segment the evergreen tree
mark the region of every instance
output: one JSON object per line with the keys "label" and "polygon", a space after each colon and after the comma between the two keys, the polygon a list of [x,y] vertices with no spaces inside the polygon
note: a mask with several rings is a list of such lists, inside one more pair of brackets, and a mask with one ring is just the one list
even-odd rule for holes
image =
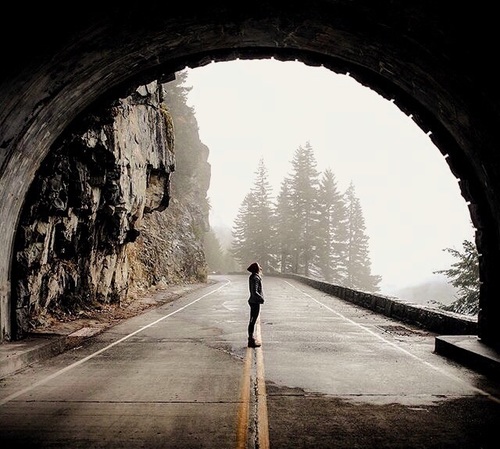
{"label": "evergreen tree", "polygon": [[449,269],[435,271],[436,274],[443,274],[450,280],[452,285],[458,289],[458,298],[448,306],[440,306],[444,310],[469,315],[477,315],[479,308],[479,289],[480,285],[479,276],[479,258],[476,246],[470,240],[464,240],[462,244],[463,248],[463,252],[450,248],[443,249],[448,252],[458,260]]}
{"label": "evergreen tree", "polygon": [[318,206],[320,211],[317,234],[322,244],[318,246],[317,250],[318,260],[318,267],[322,278],[327,282],[342,285],[346,282],[347,274],[347,245],[348,237],[346,209],[343,196],[338,190],[336,180],[332,170],[328,168],[324,172],[320,181],[318,197]]}
{"label": "evergreen tree", "polygon": [[186,109],[192,111],[189,113],[194,114],[194,108],[187,106],[188,96],[189,93],[192,89],[192,87],[186,85],[188,74],[187,68],[175,73],[175,78],[168,82],[168,90],[167,95],[169,102],[173,102],[183,104]]}
{"label": "evergreen tree", "polygon": [[297,252],[295,231],[294,226],[295,220],[294,220],[292,204],[293,201],[291,192],[290,179],[285,177],[281,184],[280,191],[277,197],[275,206],[276,224],[276,254],[280,273],[286,273],[293,272],[294,264],[293,255]]}
{"label": "evergreen tree", "polygon": [[256,201],[255,216],[255,235],[257,256],[254,260],[258,261],[264,272],[267,272],[276,270],[275,253],[276,244],[275,237],[276,234],[274,222],[274,212],[272,198],[272,189],[268,179],[268,173],[263,158],[261,158],[258,163],[257,171],[255,173],[255,181],[251,193]]}
{"label": "evergreen tree", "polygon": [[252,204],[254,200],[251,194],[247,193],[238,210],[237,216],[234,221],[232,233],[233,239],[231,246],[231,255],[240,265],[240,269],[243,269],[244,264],[249,260],[254,260],[254,254],[250,239],[250,232],[252,217],[252,212],[254,208]]}
{"label": "evergreen tree", "polygon": [[295,233],[296,245],[293,264],[293,272],[307,276],[314,272],[314,268],[316,260],[316,252],[319,242],[316,234],[318,218],[318,206],[317,202],[318,194],[318,182],[319,174],[316,168],[316,161],[312,147],[308,141],[304,146],[299,146],[295,152],[292,161],[292,173],[290,179],[291,208]]}
{"label": "evergreen tree", "polygon": [[375,292],[379,290],[380,276],[375,276],[371,274],[371,263],[369,255],[368,237],[365,233],[366,229],[365,222],[360,202],[356,195],[355,188],[352,182],[351,182],[345,194],[345,198],[347,215],[347,228],[348,232],[347,251],[347,275],[345,285],[349,288],[371,292]]}
{"label": "evergreen tree", "polygon": [[[175,79],[163,86],[164,102],[162,109],[167,120],[171,118],[175,132],[175,170],[171,177],[171,197],[177,199],[186,204],[196,205],[201,214],[196,219],[200,226],[200,232],[207,232],[209,228],[208,220],[210,209],[210,204],[206,194],[210,186],[210,168],[208,162],[209,148],[200,141],[198,132],[199,128],[194,109],[187,104],[188,94],[193,88],[186,86],[187,70],[175,73]],[[170,138],[174,140],[173,134]]]}
{"label": "evergreen tree", "polygon": [[231,251],[223,250],[223,268],[222,272],[226,273],[230,273],[234,272],[241,271],[241,268],[237,261],[234,259],[230,252]]}
{"label": "evergreen tree", "polygon": [[204,236],[204,250],[209,272],[222,272],[224,265],[224,256],[222,248],[220,243],[216,235],[211,228]]}
{"label": "evergreen tree", "polygon": [[208,150],[202,152],[205,154],[197,154],[193,153],[192,148],[199,148],[201,151],[198,133],[199,128],[196,118],[194,109],[187,105],[187,99],[192,87],[186,86],[187,74],[187,70],[176,73],[175,79],[169,82],[167,86],[164,90],[165,97],[165,101],[172,116],[175,132],[175,174],[172,178],[172,190],[176,197],[186,197],[190,195],[195,188],[195,184],[192,179],[198,165],[199,159],[208,156]]}
{"label": "evergreen tree", "polygon": [[235,221],[233,235],[234,239],[233,248],[233,255],[243,266],[249,264],[253,261],[257,261],[262,267],[264,272],[268,271],[272,271],[276,269],[274,252],[275,244],[275,230],[273,224],[273,218],[274,214],[272,204],[271,187],[269,183],[267,171],[263,160],[261,157],[255,175],[255,180],[250,192],[245,197]]}
{"label": "evergreen tree", "polygon": [[205,253],[209,272],[222,273],[228,273],[241,270],[239,266],[229,252],[224,249],[216,233],[212,228],[205,234],[204,245]]}

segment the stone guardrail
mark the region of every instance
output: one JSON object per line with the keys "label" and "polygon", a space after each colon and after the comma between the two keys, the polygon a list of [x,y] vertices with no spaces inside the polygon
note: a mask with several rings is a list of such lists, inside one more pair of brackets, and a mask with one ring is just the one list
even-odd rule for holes
{"label": "stone guardrail", "polygon": [[477,318],[440,310],[410,302],[402,299],[354,290],[322,281],[295,274],[273,274],[273,276],[291,278],[324,292],[373,311],[406,323],[413,324],[435,333],[450,335],[478,335],[478,330]]}

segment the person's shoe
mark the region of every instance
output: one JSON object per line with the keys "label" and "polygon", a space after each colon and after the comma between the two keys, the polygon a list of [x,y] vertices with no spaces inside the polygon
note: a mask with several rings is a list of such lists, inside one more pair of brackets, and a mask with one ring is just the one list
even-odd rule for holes
{"label": "person's shoe", "polygon": [[248,347],[254,348],[259,347],[262,345],[255,340],[255,339],[250,337],[248,340]]}

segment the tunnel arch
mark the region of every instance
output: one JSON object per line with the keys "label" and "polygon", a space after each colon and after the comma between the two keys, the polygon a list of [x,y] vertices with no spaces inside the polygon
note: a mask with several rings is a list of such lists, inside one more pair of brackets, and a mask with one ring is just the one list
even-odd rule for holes
{"label": "tunnel arch", "polygon": [[[81,5],[73,15],[54,17],[51,11],[33,9],[28,13],[25,39],[11,45],[5,52],[8,68],[0,76],[0,102],[4,106],[0,114],[0,214],[2,220],[1,247],[5,249],[0,262],[0,339],[10,339],[10,270],[14,235],[25,195],[39,165],[55,140],[88,107],[104,98],[120,96],[136,86],[154,80],[165,82],[184,67],[195,68],[209,63],[243,59],[297,60],[312,66],[323,66],[337,73],[348,74],[360,83],[392,101],[426,133],[445,157],[467,203],[476,232],[476,243],[480,255],[481,294],[479,322],[480,336],[488,345],[500,346],[500,307],[498,299],[500,284],[496,274],[500,261],[500,182],[497,176],[500,164],[496,151],[496,129],[500,116],[494,85],[474,49],[488,31],[487,23],[477,35],[464,39],[462,26],[470,20],[470,12],[456,8],[453,15],[443,6],[417,1],[384,2],[374,5],[369,1],[316,0],[307,4],[267,0],[241,8],[228,1],[216,1],[196,7],[196,15],[189,4],[168,5],[152,2],[144,19],[119,6],[107,5],[94,10],[91,4]],[[41,32],[52,27],[59,31],[57,37]]]}

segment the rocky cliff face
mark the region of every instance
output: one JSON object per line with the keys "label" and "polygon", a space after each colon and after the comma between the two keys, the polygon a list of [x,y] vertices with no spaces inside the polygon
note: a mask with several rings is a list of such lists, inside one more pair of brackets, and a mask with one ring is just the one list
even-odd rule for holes
{"label": "rocky cliff face", "polygon": [[[187,188],[187,194],[177,199],[171,197],[171,186],[176,166],[174,151],[174,121],[165,102],[166,93],[163,85],[152,83],[141,87],[131,95],[93,111],[82,119],[58,142],[42,165],[27,198],[16,239],[16,257],[12,268],[14,308],[16,319],[15,338],[20,338],[31,329],[41,326],[52,317],[71,314],[106,303],[123,301],[130,295],[160,284],[206,280],[207,271],[202,245],[202,236],[208,222],[208,208],[205,203],[208,186],[204,181],[197,184],[206,186],[205,190]],[[191,181],[196,185],[198,176],[206,181],[209,170],[206,155],[194,157],[199,173],[193,172]]]}

